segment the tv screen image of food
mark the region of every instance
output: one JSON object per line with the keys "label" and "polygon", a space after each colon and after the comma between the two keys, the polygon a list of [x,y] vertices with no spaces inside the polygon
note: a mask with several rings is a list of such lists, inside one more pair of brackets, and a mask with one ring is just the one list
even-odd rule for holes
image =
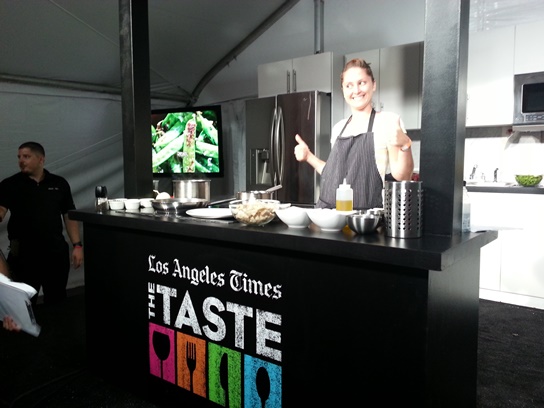
{"label": "tv screen image of food", "polygon": [[203,173],[213,174],[221,171],[219,138],[220,114],[217,109],[189,109],[185,111],[152,114],[152,121],[151,128],[153,149],[152,154],[152,169],[154,174],[180,174]]}

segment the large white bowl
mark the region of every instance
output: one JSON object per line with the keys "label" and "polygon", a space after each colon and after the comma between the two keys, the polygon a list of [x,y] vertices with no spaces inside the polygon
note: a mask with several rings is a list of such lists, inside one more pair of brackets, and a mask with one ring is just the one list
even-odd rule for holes
{"label": "large white bowl", "polygon": [[276,214],[280,220],[291,228],[307,228],[311,221],[307,213],[307,209],[295,206],[291,206],[286,208],[281,208],[280,204],[280,208],[276,210]]}
{"label": "large white bowl", "polygon": [[347,225],[347,221],[346,216],[354,212],[354,211],[349,212],[347,211],[337,211],[336,209],[318,208],[314,208],[312,209],[308,209],[307,213],[311,221],[323,231],[338,231],[342,229]]}

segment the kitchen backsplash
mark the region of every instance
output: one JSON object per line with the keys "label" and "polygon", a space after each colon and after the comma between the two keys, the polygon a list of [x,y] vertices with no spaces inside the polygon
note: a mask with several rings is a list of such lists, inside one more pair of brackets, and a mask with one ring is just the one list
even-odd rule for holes
{"label": "kitchen backsplash", "polygon": [[[528,132],[518,133],[512,137],[512,127],[484,127],[480,128],[467,128],[465,143],[464,180],[469,180],[474,169],[474,180],[494,182],[494,173],[497,168],[497,182],[514,182],[514,175],[522,173],[535,174],[544,174],[544,132]],[[413,151],[415,171],[419,171],[421,138],[421,130],[408,130],[408,133],[413,140]]]}

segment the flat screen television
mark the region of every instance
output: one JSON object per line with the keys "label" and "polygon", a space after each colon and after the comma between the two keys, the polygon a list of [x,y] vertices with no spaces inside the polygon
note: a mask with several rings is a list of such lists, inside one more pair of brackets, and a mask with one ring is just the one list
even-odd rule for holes
{"label": "flat screen television", "polygon": [[222,146],[223,138],[221,109],[220,105],[160,109],[152,110],[151,115],[152,163],[153,177],[169,177],[173,179],[186,178],[215,178],[223,176],[224,170]]}

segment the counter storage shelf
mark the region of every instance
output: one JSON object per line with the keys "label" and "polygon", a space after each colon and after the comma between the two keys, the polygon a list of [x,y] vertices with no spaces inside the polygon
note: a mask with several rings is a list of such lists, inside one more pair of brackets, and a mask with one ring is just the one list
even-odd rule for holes
{"label": "counter storage shelf", "polygon": [[[237,223],[208,223],[195,220],[143,216],[136,213],[98,213],[82,210],[69,212],[71,218],[83,221],[86,263],[87,343],[90,367],[109,380],[160,404],[211,407],[225,405],[227,392],[230,406],[260,405],[261,373],[266,371],[267,406],[316,405],[326,399],[334,399],[340,406],[378,399],[382,406],[455,407],[476,407],[478,296],[480,248],[496,238],[497,232],[460,234],[453,237],[425,237],[418,239],[393,239],[380,234],[362,236],[349,232],[322,232],[311,228],[294,230],[277,221],[262,227],[247,227]],[[187,363],[189,349],[197,351],[190,356],[196,365],[194,372]],[[228,360],[228,387],[226,383],[223,360]]]}
{"label": "counter storage shelf", "polygon": [[498,193],[517,194],[544,194],[544,187],[524,187],[516,185],[508,186],[501,186],[497,187],[490,185],[491,183],[484,185],[480,186],[476,185],[467,185],[467,190],[470,192]]}

